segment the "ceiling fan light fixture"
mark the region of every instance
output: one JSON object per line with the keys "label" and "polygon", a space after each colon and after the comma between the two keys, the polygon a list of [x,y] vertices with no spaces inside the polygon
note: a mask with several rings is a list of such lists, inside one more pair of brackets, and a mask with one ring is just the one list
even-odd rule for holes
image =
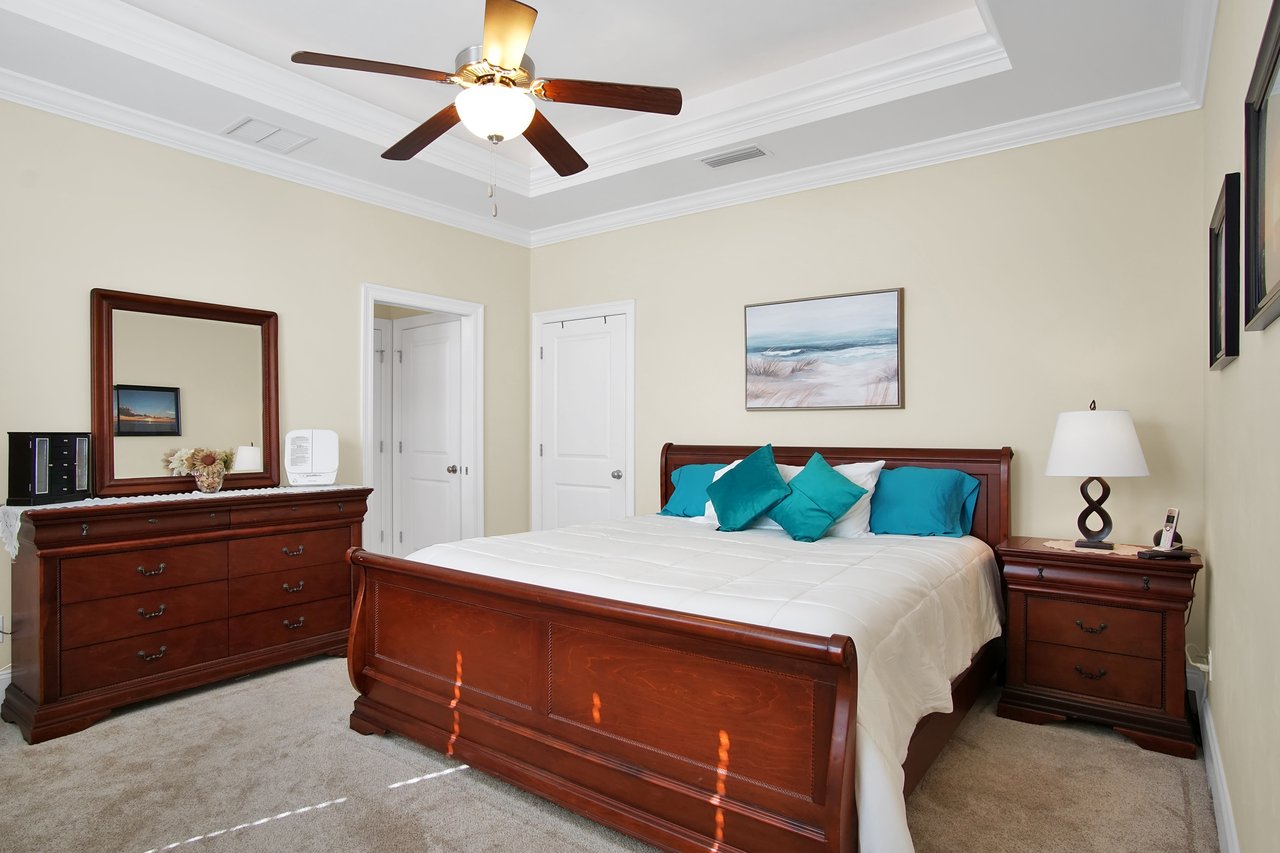
{"label": "ceiling fan light fixture", "polygon": [[535,111],[535,104],[525,92],[507,85],[494,83],[485,83],[465,88],[456,96],[455,105],[462,124],[475,136],[496,143],[520,135],[528,128]]}

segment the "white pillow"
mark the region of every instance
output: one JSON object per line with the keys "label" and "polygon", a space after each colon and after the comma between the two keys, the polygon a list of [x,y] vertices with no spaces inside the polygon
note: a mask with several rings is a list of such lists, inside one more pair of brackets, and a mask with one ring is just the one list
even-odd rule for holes
{"label": "white pillow", "polygon": [[857,485],[867,490],[867,494],[863,495],[848,511],[829,528],[825,535],[840,538],[854,538],[873,535],[869,529],[871,499],[875,490],[879,475],[885,463],[884,459],[872,462],[852,463],[836,466],[835,470]]}

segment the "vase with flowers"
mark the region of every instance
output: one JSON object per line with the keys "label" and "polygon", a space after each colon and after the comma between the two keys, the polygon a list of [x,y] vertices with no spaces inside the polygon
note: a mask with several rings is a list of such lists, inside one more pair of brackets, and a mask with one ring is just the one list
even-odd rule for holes
{"label": "vase with flowers", "polygon": [[173,476],[194,476],[198,490],[203,493],[217,493],[221,488],[226,474],[231,468],[234,461],[234,451],[203,448],[179,449],[171,451],[163,457],[164,463]]}

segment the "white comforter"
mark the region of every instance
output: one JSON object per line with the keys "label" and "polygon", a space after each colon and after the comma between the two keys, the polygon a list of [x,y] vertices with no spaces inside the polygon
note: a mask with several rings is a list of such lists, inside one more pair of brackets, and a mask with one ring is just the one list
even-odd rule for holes
{"label": "white comforter", "polygon": [[950,680],[969,664],[973,652],[999,633],[1000,586],[993,551],[977,538],[883,536],[796,543],[781,530],[755,529],[730,534],[684,519],[654,515],[532,533],[469,540],[433,546],[408,556],[430,564],[586,594],[819,635],[843,634],[852,637],[857,651],[858,685],[856,792],[861,849],[870,853],[896,853],[913,849],[906,822],[902,765],[915,724],[928,713],[951,711]]}

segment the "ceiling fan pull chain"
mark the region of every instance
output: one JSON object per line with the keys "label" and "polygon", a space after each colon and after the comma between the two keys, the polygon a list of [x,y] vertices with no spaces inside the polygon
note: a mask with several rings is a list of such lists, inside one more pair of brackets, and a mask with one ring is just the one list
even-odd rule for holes
{"label": "ceiling fan pull chain", "polygon": [[[490,168],[490,180],[488,188],[488,198],[494,199],[496,190],[496,154],[497,142],[494,142],[491,147]],[[498,213],[496,201],[495,199],[492,205],[491,217],[497,218]]]}

